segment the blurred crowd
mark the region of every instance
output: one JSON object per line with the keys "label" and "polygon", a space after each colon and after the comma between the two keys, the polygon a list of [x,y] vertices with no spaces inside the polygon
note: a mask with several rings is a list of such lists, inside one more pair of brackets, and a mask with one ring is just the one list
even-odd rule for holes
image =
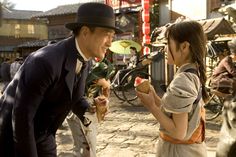
{"label": "blurred crowd", "polygon": [[1,81],[3,84],[3,88],[1,89],[1,93],[3,93],[6,87],[13,78],[16,73],[20,67],[23,62],[23,58],[22,57],[18,57],[16,58],[12,61],[8,58],[4,58],[3,62],[0,65],[0,77]]}

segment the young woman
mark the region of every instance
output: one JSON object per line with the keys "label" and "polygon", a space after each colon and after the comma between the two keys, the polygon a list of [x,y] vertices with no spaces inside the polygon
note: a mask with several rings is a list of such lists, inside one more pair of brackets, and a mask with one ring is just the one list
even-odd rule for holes
{"label": "young woman", "polygon": [[208,97],[204,87],[206,82],[204,59],[206,51],[205,47],[206,43],[206,39],[201,25],[194,21],[184,21],[186,22],[177,23],[170,26],[165,33],[167,40],[167,48],[166,46],[168,60],[168,64],[176,65],[178,69],[173,79],[169,85],[165,94],[160,98],[156,93],[153,86],[148,94],[141,93],[137,91],[137,94],[143,103],[154,116],[160,124],[160,136],[157,148],[157,157],[206,157],[207,155],[204,140],[205,135],[204,110],[203,106],[205,101]]}

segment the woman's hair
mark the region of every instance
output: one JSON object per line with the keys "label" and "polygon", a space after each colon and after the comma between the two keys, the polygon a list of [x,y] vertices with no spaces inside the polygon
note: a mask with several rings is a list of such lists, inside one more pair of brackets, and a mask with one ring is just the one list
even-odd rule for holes
{"label": "woman's hair", "polygon": [[137,63],[139,63],[140,59],[140,55],[136,48],[136,47],[131,46],[130,49],[130,50],[134,50],[135,54],[137,58]]}
{"label": "woman's hair", "polygon": [[179,49],[181,43],[187,41],[190,45],[191,58],[193,62],[197,63],[200,76],[199,76],[201,84],[202,84],[202,92],[203,100],[207,102],[208,96],[205,86],[205,83],[207,79],[206,74],[205,60],[206,52],[206,37],[205,35],[202,27],[198,22],[194,21],[182,21],[184,22],[176,23],[168,27],[166,32],[165,33],[165,37],[167,38],[168,42],[170,38],[174,40],[176,43],[176,48]]}

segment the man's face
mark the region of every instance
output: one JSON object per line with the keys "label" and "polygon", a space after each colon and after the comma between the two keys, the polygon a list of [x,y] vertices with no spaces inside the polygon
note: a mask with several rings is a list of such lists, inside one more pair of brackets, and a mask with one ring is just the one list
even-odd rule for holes
{"label": "man's face", "polygon": [[110,47],[115,34],[115,32],[113,29],[98,27],[96,27],[94,31],[89,30],[86,35],[84,39],[86,40],[82,43],[84,43],[85,53],[89,56],[87,57],[92,57],[92,58],[96,57],[100,59],[102,59],[105,57],[105,53],[106,53],[108,48]]}

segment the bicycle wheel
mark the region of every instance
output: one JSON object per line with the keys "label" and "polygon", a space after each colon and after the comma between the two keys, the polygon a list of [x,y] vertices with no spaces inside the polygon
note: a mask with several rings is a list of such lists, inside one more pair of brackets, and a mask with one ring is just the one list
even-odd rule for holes
{"label": "bicycle wheel", "polygon": [[205,117],[207,121],[212,120],[216,118],[220,115],[222,114],[224,107],[223,102],[223,98],[216,96],[218,95],[212,94],[211,93],[210,98],[207,103],[206,103],[204,107],[206,112],[206,117]]}
{"label": "bicycle wheel", "polygon": [[121,82],[122,79],[120,78],[126,74],[123,75],[121,72],[121,70],[118,70],[116,74],[113,78],[111,84],[111,89],[115,95],[119,100],[125,101],[125,98],[123,96]]}
{"label": "bicycle wheel", "polygon": [[118,99],[122,101],[126,101],[126,100],[123,95],[122,88],[120,85],[113,85],[112,88],[112,90],[115,95]]}
{"label": "bicycle wheel", "polygon": [[147,73],[143,71],[135,70],[133,71],[132,71],[126,74],[122,80],[121,83],[122,88],[123,96],[125,99],[129,104],[137,106],[141,104],[137,96],[136,95],[134,84],[135,80],[136,77],[140,77],[142,78],[149,79],[150,77],[151,76]]}

